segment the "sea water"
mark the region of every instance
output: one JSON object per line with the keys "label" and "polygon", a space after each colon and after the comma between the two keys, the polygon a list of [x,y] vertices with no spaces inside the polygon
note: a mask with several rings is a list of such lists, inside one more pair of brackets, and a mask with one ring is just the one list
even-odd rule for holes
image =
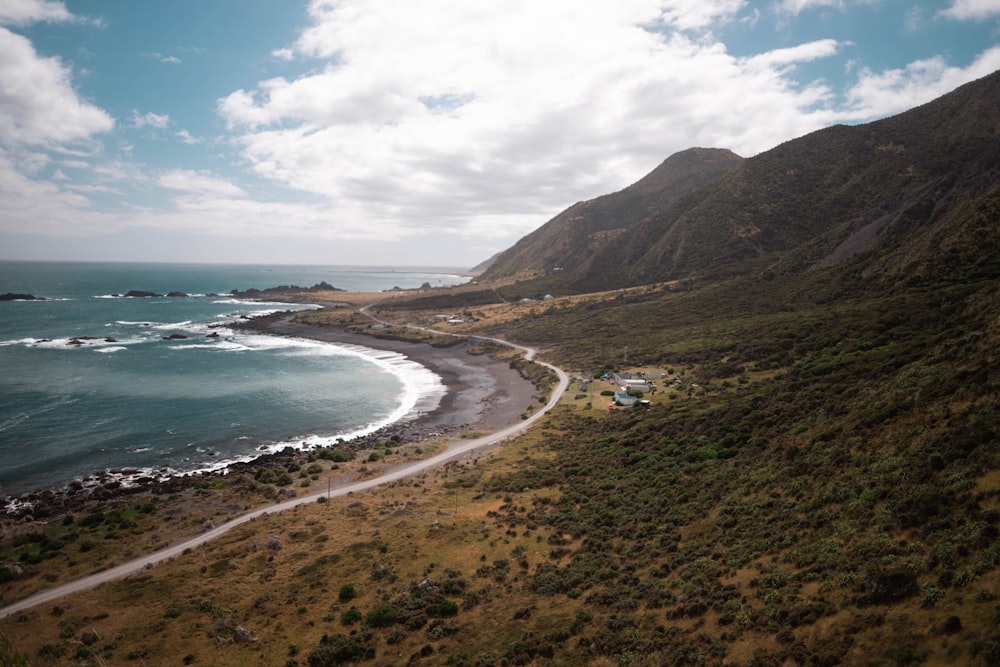
{"label": "sea water", "polygon": [[[32,294],[46,299],[34,301],[0,301],[0,498],[59,487],[104,471],[137,471],[160,476],[218,468],[288,446],[303,447],[331,443],[373,431],[439,399],[444,389],[435,375],[399,355],[308,340],[239,332],[228,327],[236,320],[276,311],[316,307],[232,299],[230,291],[286,285],[310,286],[322,281],[353,292],[459,284],[464,277],[441,270],[401,270],[328,267],[0,262],[0,293]],[[159,293],[182,292],[188,297],[122,297],[131,290]]]}

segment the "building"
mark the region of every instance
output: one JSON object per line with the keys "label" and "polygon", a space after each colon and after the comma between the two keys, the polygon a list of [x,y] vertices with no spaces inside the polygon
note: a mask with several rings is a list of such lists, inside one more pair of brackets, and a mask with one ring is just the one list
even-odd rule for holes
{"label": "building", "polygon": [[615,394],[615,403],[624,407],[629,407],[634,406],[637,401],[635,397],[631,396],[624,392],[620,392]]}

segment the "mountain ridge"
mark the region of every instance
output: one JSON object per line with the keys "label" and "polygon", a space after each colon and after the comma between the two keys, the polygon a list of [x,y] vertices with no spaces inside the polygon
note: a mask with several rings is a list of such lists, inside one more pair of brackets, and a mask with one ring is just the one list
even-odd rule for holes
{"label": "mountain ridge", "polygon": [[[990,236],[986,228],[1000,173],[1000,75],[996,72],[930,102],[897,115],[861,125],[834,125],[785,142],[757,156],[727,162],[728,168],[682,175],[687,150],[670,157],[654,171],[625,190],[585,202],[577,203],[499,255],[482,279],[516,276],[532,278],[547,290],[574,293],[688,278],[796,272],[860,261],[869,265],[867,273],[896,281],[912,270],[919,270],[923,279],[932,279],[933,252],[943,244],[959,255],[968,255],[968,243],[955,241],[958,236]],[[644,192],[646,208],[629,207],[626,197],[634,197]],[[670,162],[676,168],[671,179],[660,178],[657,172]],[[970,227],[968,213],[980,210],[982,220]],[[599,243],[581,244],[580,238],[603,234]],[[626,223],[613,228],[616,219]]]}
{"label": "mountain ridge", "polygon": [[670,156],[648,174],[631,185],[617,192],[574,204],[541,227],[524,237],[507,250],[500,253],[482,275],[485,280],[515,277],[534,277],[570,267],[585,261],[610,240],[622,234],[665,205],[717,178],[744,159],[727,149],[707,148],[692,148]]}

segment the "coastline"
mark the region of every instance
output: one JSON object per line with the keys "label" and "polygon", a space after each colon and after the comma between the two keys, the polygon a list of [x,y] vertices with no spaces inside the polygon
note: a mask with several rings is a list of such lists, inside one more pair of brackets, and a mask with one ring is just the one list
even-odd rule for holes
{"label": "coastline", "polygon": [[449,431],[472,426],[481,430],[491,430],[517,422],[525,408],[529,406],[536,391],[534,386],[504,360],[470,352],[465,339],[456,338],[454,344],[446,347],[437,347],[421,342],[378,338],[350,332],[331,326],[318,326],[293,322],[294,314],[276,313],[249,320],[240,327],[271,335],[290,336],[334,344],[350,345],[400,354],[435,373],[445,387],[445,393],[434,408],[416,416],[410,415],[395,424],[408,423],[415,427]]}
{"label": "coastline", "polygon": [[[519,421],[523,411],[534,402],[535,387],[506,361],[471,352],[465,339],[456,339],[455,344],[442,348],[419,342],[382,339],[349,332],[330,326],[316,326],[292,322],[294,314],[284,311],[246,320],[239,328],[267,335],[288,336],[399,354],[431,371],[440,378],[445,391],[433,408],[417,400],[417,414],[411,413],[373,432],[344,441],[342,446],[356,452],[365,450],[388,438],[410,444],[471,431],[489,432]],[[140,495],[176,494],[216,478],[232,474],[251,473],[261,466],[278,465],[293,459],[305,459],[311,448],[286,447],[283,451],[264,453],[243,462],[235,462],[217,470],[178,474],[154,478],[127,471],[95,474],[60,490],[38,491],[20,496],[0,510],[0,534],[8,535],[30,531],[32,525],[70,514],[78,513],[98,503]],[[278,495],[294,497],[296,491],[282,489]]]}

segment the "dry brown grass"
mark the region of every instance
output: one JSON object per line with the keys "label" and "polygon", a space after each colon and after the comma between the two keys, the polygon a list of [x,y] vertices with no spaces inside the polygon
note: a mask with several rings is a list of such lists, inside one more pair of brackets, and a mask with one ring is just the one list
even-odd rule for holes
{"label": "dry brown grass", "polygon": [[[525,570],[513,565],[506,583],[476,576],[479,566],[508,558],[519,545],[532,569],[548,551],[543,530],[506,532],[489,519],[505,502],[528,503],[532,492],[506,497],[477,491],[475,482],[522,465],[525,456],[536,456],[537,432],[490,451],[377,489],[258,518],[197,549],[131,577],[1,621],[0,627],[18,650],[47,665],[44,656],[61,652],[62,657],[50,664],[63,664],[75,656],[90,656],[91,664],[177,665],[187,661],[215,665],[282,664],[296,653],[301,664],[323,635],[351,632],[340,623],[341,612],[353,605],[364,613],[382,600],[391,599],[427,577],[441,579],[445,570],[458,570],[471,590],[481,590],[483,602],[455,617],[458,633],[429,643],[424,629],[407,632],[404,641],[388,645],[388,630],[376,630],[377,665],[407,657],[433,643],[439,665],[449,653],[467,645],[499,655],[522,634],[524,625],[513,617],[530,615],[533,629],[566,629],[576,610],[554,599],[530,600],[514,591]],[[337,600],[340,586],[350,583],[358,590],[358,598],[343,606]],[[367,474],[374,474],[376,465],[366,463]],[[394,464],[391,458],[377,466]]]}

